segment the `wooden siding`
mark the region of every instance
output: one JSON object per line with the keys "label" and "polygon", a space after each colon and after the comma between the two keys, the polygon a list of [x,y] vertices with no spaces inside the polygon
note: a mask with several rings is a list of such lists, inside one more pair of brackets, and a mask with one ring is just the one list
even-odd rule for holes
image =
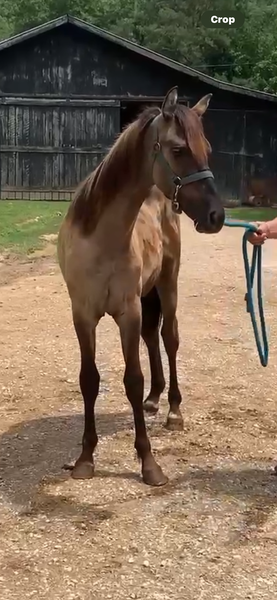
{"label": "wooden siding", "polygon": [[[143,105],[155,99],[159,102],[170,87],[178,84],[180,97],[191,106],[203,95],[214,92],[210,107],[203,120],[205,129],[213,148],[211,163],[219,190],[224,199],[244,199],[247,181],[253,177],[268,178],[277,176],[276,152],[277,148],[277,108],[275,103],[213,87],[207,83],[154,61],[110,40],[85,30],[67,21],[34,37],[25,39],[18,44],[1,50],[0,73],[0,197],[15,197],[68,198],[81,180],[98,164],[120,130],[120,121],[124,122],[124,115],[132,115],[131,102]],[[120,104],[126,109],[121,113]]]}
{"label": "wooden siding", "polygon": [[252,178],[259,177],[264,178],[273,177],[277,172],[277,113],[261,111],[215,110],[210,109],[204,117],[204,126],[206,134],[212,146],[212,157],[210,163],[215,175],[217,186],[224,200],[238,199],[242,202],[246,200],[248,183]]}
{"label": "wooden siding", "polygon": [[269,102],[215,88],[204,82],[147,58],[103,38],[85,31],[70,23],[66,24],[43,33],[36,37],[22,41],[19,45],[1,50],[0,73],[0,95],[41,96],[48,97],[52,96],[65,97],[79,96],[127,99],[138,98],[163,97],[170,87],[178,85],[180,95],[192,103],[197,101],[202,95],[213,92],[213,108],[226,108],[263,109],[276,111],[276,104]]}
{"label": "wooden siding", "polygon": [[30,105],[12,100],[0,106],[1,197],[26,197],[30,193],[34,196],[52,192],[52,197],[68,196],[85,176],[96,167],[119,131],[120,123],[119,103],[114,101],[88,102],[75,101],[63,104],[56,101],[46,102],[36,100]]}

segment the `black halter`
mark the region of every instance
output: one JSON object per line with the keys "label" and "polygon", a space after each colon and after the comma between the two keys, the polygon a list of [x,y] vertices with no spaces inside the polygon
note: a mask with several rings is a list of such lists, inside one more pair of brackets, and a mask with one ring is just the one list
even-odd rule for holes
{"label": "black halter", "polygon": [[210,178],[214,180],[214,176],[210,169],[203,169],[195,172],[182,178],[176,175],[171,168],[164,155],[160,142],[156,141],[154,145],[155,159],[157,158],[161,160],[166,167],[170,174],[170,178],[172,182],[175,187],[172,200],[172,208],[175,213],[181,214],[182,210],[178,201],[178,196],[180,189],[184,186],[194,182]]}

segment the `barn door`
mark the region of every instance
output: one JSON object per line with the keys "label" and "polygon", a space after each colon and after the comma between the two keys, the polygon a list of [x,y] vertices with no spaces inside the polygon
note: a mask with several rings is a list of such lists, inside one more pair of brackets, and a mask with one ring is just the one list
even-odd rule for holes
{"label": "barn door", "polygon": [[217,187],[221,196],[225,200],[237,199],[241,196],[244,171],[243,147],[244,131],[244,115],[242,111],[213,109],[209,109],[204,117],[203,122],[206,135],[212,147],[212,154],[209,162],[215,177]]}
{"label": "barn door", "polygon": [[275,112],[257,111],[247,111],[245,117],[245,144],[248,160],[246,166],[246,170],[247,176],[260,177],[272,177],[277,175],[277,163],[276,159],[277,147],[277,116]]}
{"label": "barn door", "polygon": [[69,199],[80,181],[97,166],[120,130],[120,103],[115,101],[49,100],[24,100],[6,99],[0,103],[0,143],[1,165],[1,197],[21,198],[56,199]]}

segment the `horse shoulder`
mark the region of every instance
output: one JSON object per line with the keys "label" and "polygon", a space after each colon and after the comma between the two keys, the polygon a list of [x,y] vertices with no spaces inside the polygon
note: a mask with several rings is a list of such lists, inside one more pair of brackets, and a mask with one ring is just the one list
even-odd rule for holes
{"label": "horse shoulder", "polygon": [[163,249],[164,256],[175,260],[175,259],[179,260],[180,256],[181,237],[180,226],[180,219],[179,215],[174,212],[173,213],[171,201],[163,196],[161,225],[162,229]]}

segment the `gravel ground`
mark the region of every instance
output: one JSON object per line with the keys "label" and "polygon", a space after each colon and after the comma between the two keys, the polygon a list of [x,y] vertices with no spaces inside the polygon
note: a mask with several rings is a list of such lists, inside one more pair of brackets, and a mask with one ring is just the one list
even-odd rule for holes
{"label": "gravel ground", "polygon": [[[268,242],[264,249],[265,308],[270,338],[270,361],[266,370],[260,366],[244,301],[244,279],[241,252],[241,230],[226,229],[216,236],[202,236],[196,233],[187,219],[182,217],[183,248],[179,290],[179,318],[181,343],[178,365],[183,401],[185,432],[169,433],[163,426],[167,411],[167,398],[163,397],[160,415],[147,419],[154,452],[171,481],[164,489],[151,489],[143,485],[133,448],[133,420],[122,384],[123,364],[118,333],[112,320],[105,318],[98,328],[97,359],[102,378],[97,410],[97,421],[100,438],[96,456],[96,475],[92,481],[75,481],[62,468],[63,464],[76,458],[80,450],[83,420],[83,406],[78,384],[79,352],[71,321],[69,299],[51,251],[33,261],[2,260],[0,267],[1,303],[1,333],[0,512],[0,600],[38,598],[52,600],[206,600],[273,599],[277,589],[277,479],[273,473],[277,451],[276,387],[277,277],[276,243]],[[148,390],[149,372],[145,349],[142,345],[142,361]],[[168,370],[163,352],[166,375]]]}

